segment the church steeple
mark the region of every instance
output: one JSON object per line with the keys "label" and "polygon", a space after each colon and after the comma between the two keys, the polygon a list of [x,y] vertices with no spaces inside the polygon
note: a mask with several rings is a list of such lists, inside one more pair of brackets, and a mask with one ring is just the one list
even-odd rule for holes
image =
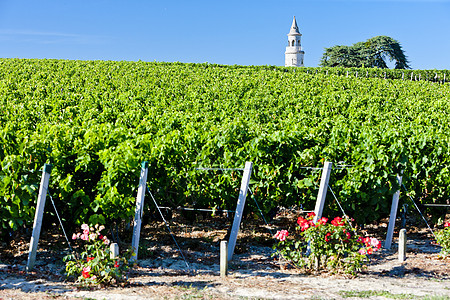
{"label": "church steeple", "polygon": [[294,15],[293,20],[290,31],[288,35],[298,35],[302,36],[301,35],[299,31],[295,16]]}
{"label": "church steeple", "polygon": [[300,67],[304,66],[303,61],[304,56],[304,52],[301,46],[301,37],[302,35],[299,30],[296,20],[295,16],[294,16],[290,31],[288,35],[288,46],[286,47],[285,58],[285,66],[295,66]]}

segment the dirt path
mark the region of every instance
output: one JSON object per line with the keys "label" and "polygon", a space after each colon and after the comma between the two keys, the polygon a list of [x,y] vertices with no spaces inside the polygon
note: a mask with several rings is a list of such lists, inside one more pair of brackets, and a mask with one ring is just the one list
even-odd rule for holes
{"label": "dirt path", "polygon": [[122,288],[113,288],[89,291],[75,289],[56,275],[61,265],[40,263],[37,267],[38,272],[26,275],[23,271],[25,264],[11,265],[0,265],[0,299],[77,299],[81,298],[98,299],[345,299],[391,299],[395,298],[408,299],[450,299],[450,260],[439,260],[437,254],[439,250],[438,246],[432,245],[429,240],[409,241],[407,260],[403,263],[398,261],[395,247],[390,251],[384,250],[374,255],[366,272],[355,278],[346,278],[342,276],[318,275],[305,275],[294,269],[281,270],[276,260],[271,257],[272,250],[268,247],[250,246],[245,253],[236,256],[230,266],[230,275],[226,278],[220,278],[219,273],[218,257],[209,252],[200,252],[190,251],[187,255],[189,261],[195,261],[189,265],[196,271],[187,271],[184,261],[179,259],[175,249],[163,249],[166,254],[159,254],[157,259],[139,260],[139,265],[131,275],[130,286]]}

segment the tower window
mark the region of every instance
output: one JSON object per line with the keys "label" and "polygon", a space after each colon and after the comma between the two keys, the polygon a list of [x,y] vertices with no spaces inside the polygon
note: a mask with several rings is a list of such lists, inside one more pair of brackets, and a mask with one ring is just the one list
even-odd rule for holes
{"label": "tower window", "polygon": [[295,40],[292,40],[292,46],[295,46]]}

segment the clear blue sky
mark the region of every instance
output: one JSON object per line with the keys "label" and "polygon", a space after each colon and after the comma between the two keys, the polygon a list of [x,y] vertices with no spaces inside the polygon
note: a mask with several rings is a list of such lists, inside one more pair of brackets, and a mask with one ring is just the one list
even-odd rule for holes
{"label": "clear blue sky", "polygon": [[222,1],[211,0],[205,1],[95,0],[0,0],[0,58],[48,58],[90,60],[104,60],[206,62],[221,64],[258,65],[284,65],[284,53],[292,18],[296,16],[302,36],[302,45],[305,51],[305,66],[312,67],[318,66],[324,48],[336,45],[349,45],[379,35],[390,36],[400,42],[414,69],[450,69],[450,0],[355,0],[239,1],[232,0]]}

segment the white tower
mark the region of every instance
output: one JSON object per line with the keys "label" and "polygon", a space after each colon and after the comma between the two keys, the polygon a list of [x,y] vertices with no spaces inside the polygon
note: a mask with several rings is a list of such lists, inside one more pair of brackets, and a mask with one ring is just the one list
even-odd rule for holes
{"label": "white tower", "polygon": [[302,51],[301,42],[301,38],[302,34],[299,31],[296,20],[294,15],[292,25],[290,31],[288,35],[288,46],[286,47],[285,58],[285,66],[303,67],[304,51]]}

